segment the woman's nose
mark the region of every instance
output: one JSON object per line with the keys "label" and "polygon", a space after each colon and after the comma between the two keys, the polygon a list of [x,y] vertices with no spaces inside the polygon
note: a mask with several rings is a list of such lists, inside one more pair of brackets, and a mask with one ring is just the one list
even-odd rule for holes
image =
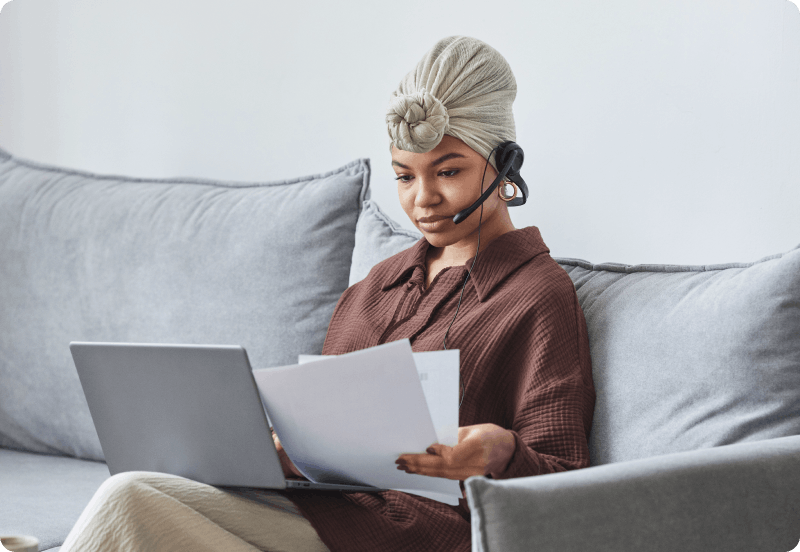
{"label": "woman's nose", "polygon": [[430,178],[420,177],[417,181],[417,188],[415,201],[417,205],[424,205],[429,203],[438,196],[438,191],[435,186],[435,184]]}

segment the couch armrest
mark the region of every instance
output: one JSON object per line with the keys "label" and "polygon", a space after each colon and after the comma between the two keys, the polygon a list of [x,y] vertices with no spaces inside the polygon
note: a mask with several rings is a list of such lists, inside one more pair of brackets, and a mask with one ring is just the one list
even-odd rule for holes
{"label": "couch armrest", "polygon": [[672,454],[560,473],[497,481],[472,476],[465,482],[471,511],[473,551],[486,552],[536,551],[541,552],[642,552],[706,552],[710,550],[788,552],[800,542],[800,435]]}

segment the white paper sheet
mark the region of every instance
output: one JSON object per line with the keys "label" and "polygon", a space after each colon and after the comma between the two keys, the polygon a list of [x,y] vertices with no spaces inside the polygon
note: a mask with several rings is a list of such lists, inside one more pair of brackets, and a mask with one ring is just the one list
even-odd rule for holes
{"label": "white paper sheet", "polygon": [[298,468],[313,482],[363,484],[418,494],[452,504],[462,496],[458,481],[404,473],[396,468],[395,460],[402,453],[423,453],[437,438],[409,341],[406,339],[343,355],[331,356],[308,363],[252,371],[267,411],[287,453]]}
{"label": "white paper sheet", "polygon": [[[450,446],[455,446],[458,442],[458,416],[460,356],[459,349],[424,352],[413,352],[413,356],[426,401],[436,433],[438,442]],[[298,355],[299,364],[332,357],[329,355]]]}

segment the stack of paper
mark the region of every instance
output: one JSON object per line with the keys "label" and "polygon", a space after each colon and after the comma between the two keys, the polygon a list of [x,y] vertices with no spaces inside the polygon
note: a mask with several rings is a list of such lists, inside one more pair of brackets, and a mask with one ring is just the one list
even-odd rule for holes
{"label": "stack of paper", "polygon": [[253,371],[269,417],[287,453],[297,467],[309,480],[317,482],[366,485],[416,494],[455,505],[462,496],[458,481],[405,473],[396,469],[395,459],[403,453],[424,453],[428,446],[436,442],[452,446],[458,442],[458,398],[459,350],[413,353],[408,338],[355,352],[336,356],[301,355],[300,364]]}

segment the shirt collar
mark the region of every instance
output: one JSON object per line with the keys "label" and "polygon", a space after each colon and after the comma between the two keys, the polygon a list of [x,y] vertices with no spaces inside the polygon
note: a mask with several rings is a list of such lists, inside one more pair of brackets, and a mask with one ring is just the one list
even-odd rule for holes
{"label": "shirt collar", "polygon": [[[473,282],[480,302],[484,302],[494,288],[519,267],[541,253],[550,253],[544,242],[537,227],[531,226],[503,234],[492,241],[480,255],[468,279]],[[415,245],[399,254],[395,260],[395,266],[388,271],[390,275],[381,287],[382,291],[386,291],[392,287],[407,280],[417,266],[425,267],[426,254],[430,244],[423,236]],[[474,259],[474,256],[463,264],[468,271]]]}

